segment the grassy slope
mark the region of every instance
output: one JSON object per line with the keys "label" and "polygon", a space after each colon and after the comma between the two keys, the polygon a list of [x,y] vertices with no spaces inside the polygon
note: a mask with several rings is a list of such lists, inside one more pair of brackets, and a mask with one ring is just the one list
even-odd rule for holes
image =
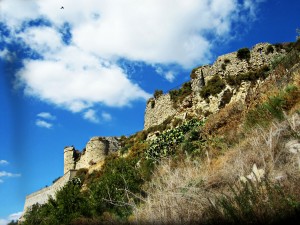
{"label": "grassy slope", "polygon": [[[270,73],[268,79],[257,88],[255,92],[248,96],[245,104],[238,103],[227,105],[218,113],[210,116],[203,127],[196,127],[190,126],[191,130],[180,136],[181,129],[170,133],[162,139],[167,143],[172,143],[173,149],[160,150],[151,143],[144,141],[145,135],[141,132],[127,139],[123,138],[123,147],[121,151],[126,154],[115,154],[108,158],[104,164],[102,171],[89,174],[85,171],[80,171],[78,175],[84,183],[81,193],[76,192],[75,199],[81,199],[88,205],[83,209],[76,206],[78,210],[73,212],[68,205],[73,196],[68,196],[67,201],[53,201],[42,209],[31,212],[28,216],[27,224],[33,224],[29,222],[31,217],[36,219],[34,224],[80,224],[126,223],[189,224],[193,222],[209,223],[228,222],[235,224],[266,223],[272,223],[284,217],[292,215],[299,210],[300,198],[299,186],[300,182],[299,164],[297,155],[290,152],[292,146],[300,140],[300,119],[299,115],[300,103],[300,73],[299,58],[295,60],[288,55],[285,60],[278,64]],[[158,164],[146,159],[145,154],[150,148],[158,152]],[[252,180],[248,179],[244,184],[240,178],[251,174],[255,164],[261,174],[256,173],[260,183],[252,175]],[[72,215],[68,218],[57,219],[58,215],[64,215],[65,211]],[[179,137],[181,141],[177,143],[172,140]]]}

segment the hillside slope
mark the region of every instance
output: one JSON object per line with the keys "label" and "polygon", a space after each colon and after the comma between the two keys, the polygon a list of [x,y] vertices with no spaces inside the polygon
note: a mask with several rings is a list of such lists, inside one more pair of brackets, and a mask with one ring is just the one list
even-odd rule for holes
{"label": "hillside slope", "polygon": [[25,215],[26,220],[22,224],[143,224],[189,224],[194,223],[213,224],[222,222],[236,224],[250,224],[254,223],[273,224],[279,221],[296,220],[300,209],[300,128],[300,41],[294,43],[277,45],[259,44],[250,51],[245,49],[219,57],[213,65],[196,68],[191,74],[191,81],[183,85],[181,89],[164,94],[159,91],[154,94],[154,98],[148,101],[145,118],[145,129],[129,137],[121,136],[121,149],[110,155],[91,170],[85,169],[78,170],[77,177],[56,193],[56,199],[50,199],[45,205],[34,205]]}

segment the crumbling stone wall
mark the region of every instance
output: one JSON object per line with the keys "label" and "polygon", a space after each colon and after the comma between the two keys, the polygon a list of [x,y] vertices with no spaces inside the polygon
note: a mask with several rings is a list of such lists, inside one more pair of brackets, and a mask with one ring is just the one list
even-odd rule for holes
{"label": "crumbling stone wall", "polygon": [[64,150],[64,173],[68,172],[71,169],[75,169],[77,170],[83,168],[87,168],[96,163],[100,161],[105,159],[106,156],[110,153],[115,151],[119,149],[119,143],[118,138],[114,137],[98,137],[98,136],[90,139],[86,146],[86,147],[80,154],[77,159],[75,157],[76,153],[74,147],[66,147]]}
{"label": "crumbling stone wall", "polygon": [[152,99],[147,103],[145,112],[144,123],[144,128],[145,130],[152,126],[158,125],[165,121],[169,116],[174,116],[177,110],[173,107],[173,103],[171,99],[169,94],[164,94],[156,99]]}
{"label": "crumbling stone wall", "polygon": [[120,146],[119,145],[118,139],[114,137],[92,137],[88,143],[87,143],[85,151],[82,154],[80,158],[75,164],[75,169],[87,168],[96,163],[105,159],[105,158],[109,153],[114,152],[118,150]]}
{"label": "crumbling stone wall", "polygon": [[[191,80],[192,94],[185,99],[175,110],[173,107],[173,103],[170,99],[168,94],[162,96],[157,99],[149,100],[146,107],[144,129],[146,129],[152,126],[161,124],[164,120],[170,116],[181,118],[185,118],[186,114],[206,117],[210,114],[215,113],[227,104],[239,101],[244,101],[247,95],[255,86],[249,84],[251,82],[244,82],[238,87],[232,87],[228,85],[216,96],[210,96],[206,99],[203,99],[200,95],[200,90],[213,76],[218,75],[223,79],[227,76],[236,76],[239,74],[246,73],[252,70],[258,69],[265,65],[270,65],[273,58],[280,55],[285,54],[285,50],[283,49],[276,51],[275,46],[273,52],[267,53],[267,49],[270,44],[268,43],[259,43],[250,49],[250,58],[248,61],[239,59],[236,52],[229,53],[218,57],[216,61],[211,65],[205,65],[198,68],[193,71],[193,79]],[[192,102],[192,106],[185,107],[185,102]]]}
{"label": "crumbling stone wall", "polygon": [[75,163],[74,158],[75,148],[72,146],[68,146],[64,148],[64,174],[68,172],[70,170],[75,169]]}
{"label": "crumbling stone wall", "polygon": [[49,197],[51,197],[55,198],[55,196],[56,192],[60,190],[68,181],[75,177],[76,173],[76,170],[70,170],[66,173],[53,184],[50,186],[42,189],[27,196],[26,197],[24,208],[24,212],[25,212],[32,206],[37,203],[40,204],[44,204],[48,202]]}

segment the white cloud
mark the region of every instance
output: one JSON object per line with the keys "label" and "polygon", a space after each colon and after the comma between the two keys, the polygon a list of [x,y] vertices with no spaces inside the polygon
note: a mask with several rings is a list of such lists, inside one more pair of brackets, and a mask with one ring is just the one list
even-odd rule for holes
{"label": "white cloud", "polygon": [[55,120],[57,118],[55,116],[48,112],[42,112],[38,114],[37,113],[37,117],[39,117],[45,119],[51,120]]}
{"label": "white cloud", "polygon": [[47,122],[43,120],[37,119],[35,124],[39,127],[50,129],[53,125],[52,123]]}
{"label": "white cloud", "polygon": [[108,113],[106,112],[102,112],[102,114],[101,115],[103,120],[106,121],[111,121],[112,120],[112,116]]}
{"label": "white cloud", "polygon": [[[231,36],[233,24],[238,23],[246,18],[255,17],[256,7],[261,0],[245,0],[241,1],[233,0],[163,0],[145,0],[141,1],[125,0],[83,0],[79,1],[66,0],[60,2],[49,0],[38,1],[34,0],[1,0],[1,18],[13,33],[10,37],[27,46],[41,55],[40,59],[28,59],[23,61],[24,67],[18,73],[16,77],[27,95],[34,96],[44,101],[74,112],[82,112],[86,110],[92,110],[93,106],[100,104],[113,107],[121,107],[129,105],[134,101],[140,99],[145,100],[151,96],[133,81],[128,76],[117,62],[121,58],[130,61],[141,62],[151,65],[155,64],[167,66],[171,64],[175,64],[187,68],[209,62],[212,54],[213,45],[220,40],[224,40]],[[67,46],[62,40],[62,28],[65,23],[69,24],[72,38]],[[31,27],[27,21],[42,18],[50,21],[50,26]],[[175,73],[166,69],[163,76],[171,82],[175,79]],[[44,127],[52,127],[50,123],[43,121]],[[6,52],[1,51],[0,55],[5,56]],[[64,5],[64,11],[59,8]]]}
{"label": "white cloud", "polygon": [[162,66],[155,65],[152,66],[155,68],[156,73],[164,77],[164,78],[170,82],[173,82],[174,81],[176,72],[170,70],[168,71],[164,71],[166,70],[161,67]]}
{"label": "white cloud", "polygon": [[92,109],[87,110],[84,114],[83,117],[91,122],[95,123],[99,123],[100,122],[99,119],[96,114],[96,111]]}
{"label": "white cloud", "polygon": [[75,47],[65,47],[54,61],[50,59],[40,60],[29,60],[24,62],[24,67],[17,75],[18,80],[25,88],[25,93],[29,95],[38,97],[40,99],[65,108],[74,112],[78,112],[91,107],[95,104],[100,103],[104,103],[105,105],[118,107],[128,105],[131,101],[139,99],[146,99],[151,96],[144,91],[136,84],[132,83],[118,66],[104,61],[82,51]]}
{"label": "white cloud", "polygon": [[6,178],[19,177],[22,175],[20,174],[16,174],[5,171],[0,171],[0,183],[3,183],[4,182],[3,178]]}
{"label": "white cloud", "polygon": [[170,71],[168,71],[165,75],[166,78],[169,82],[173,82],[175,78],[175,76],[174,72]]}
{"label": "white cloud", "polygon": [[55,29],[50,27],[41,26],[39,27],[31,27],[27,29],[23,32],[17,35],[17,37],[22,39],[26,45],[30,46],[30,48],[45,56],[46,55],[56,54],[63,46],[60,33]]}
{"label": "white cloud", "polygon": [[18,213],[14,213],[10,215],[5,219],[1,219],[0,217],[0,225],[6,225],[13,220],[16,221],[20,218],[23,213],[24,212],[16,212]]}
{"label": "white cloud", "polygon": [[8,172],[4,171],[0,171],[0,177],[18,177],[22,175],[20,174],[15,174]]}
{"label": "white cloud", "polygon": [[9,162],[5,160],[0,160],[0,165],[5,165],[9,164]]}

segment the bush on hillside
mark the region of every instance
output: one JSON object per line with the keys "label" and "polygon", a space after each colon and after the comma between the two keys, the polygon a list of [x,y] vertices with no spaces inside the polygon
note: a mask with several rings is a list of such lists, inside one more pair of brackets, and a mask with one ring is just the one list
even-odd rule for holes
{"label": "bush on hillside", "polygon": [[163,91],[161,90],[155,90],[154,94],[154,98],[157,99],[161,96],[163,95]]}
{"label": "bush on hillside", "polygon": [[21,223],[24,225],[47,225],[49,224],[54,225],[69,224],[72,220],[81,216],[86,217],[91,217],[92,213],[91,206],[87,198],[83,192],[81,192],[81,182],[75,178],[67,183],[65,186],[56,193],[56,200],[50,197],[47,203],[42,205],[37,204],[33,205],[29,211],[25,215],[25,222]]}
{"label": "bush on hillside", "polygon": [[247,61],[249,60],[251,56],[250,54],[250,50],[247,48],[241,48],[243,49],[239,49],[237,52],[237,58],[241,60],[247,60]]}
{"label": "bush on hillside", "polygon": [[258,105],[253,109],[252,109],[247,113],[245,123],[245,127],[248,128],[258,125],[265,127],[268,126],[273,119],[276,119],[280,121],[284,119],[284,111],[290,110],[300,99],[300,94],[298,88],[295,86],[289,86],[280,93],[274,96],[270,96],[267,101],[263,103]]}
{"label": "bush on hillside", "polygon": [[176,108],[178,107],[180,103],[182,103],[183,100],[192,93],[192,91],[191,82],[185,82],[180,89],[172,90],[169,92],[171,99],[173,102],[173,107]]}
{"label": "bush on hillside", "polygon": [[92,204],[96,214],[100,216],[105,212],[109,212],[114,214],[121,218],[124,218],[130,215],[132,209],[131,204],[137,201],[131,193],[135,194],[141,192],[141,187],[143,180],[139,172],[136,167],[137,162],[137,158],[134,159],[120,158],[114,156],[106,159],[105,164],[103,167],[102,174],[90,187]]}
{"label": "bush on hillside", "polygon": [[[180,126],[166,131],[161,134],[154,140],[150,143],[150,147],[147,149],[146,153],[146,157],[147,159],[158,160],[163,157],[166,157],[174,155],[176,151],[176,147],[186,139],[185,135],[189,132],[195,129],[195,128],[203,125],[203,122],[195,119],[193,119],[189,121]],[[191,139],[187,141],[192,141],[192,139]]]}
{"label": "bush on hillside", "polygon": [[225,87],[226,86],[224,80],[217,75],[216,75],[211,79],[207,82],[207,83],[200,91],[200,96],[205,99],[209,97],[210,95],[215,96],[221,92]]}
{"label": "bush on hillside", "polygon": [[230,75],[225,78],[226,82],[231,86],[237,86],[241,84],[244,81],[256,82],[259,79],[265,79],[268,75],[269,69],[270,68],[266,65],[254,71],[250,71],[246,73],[242,73],[237,75],[238,76],[232,76]]}
{"label": "bush on hillside", "polygon": [[266,48],[266,53],[267,55],[274,52],[274,47],[272,45],[268,45],[267,50]]}

